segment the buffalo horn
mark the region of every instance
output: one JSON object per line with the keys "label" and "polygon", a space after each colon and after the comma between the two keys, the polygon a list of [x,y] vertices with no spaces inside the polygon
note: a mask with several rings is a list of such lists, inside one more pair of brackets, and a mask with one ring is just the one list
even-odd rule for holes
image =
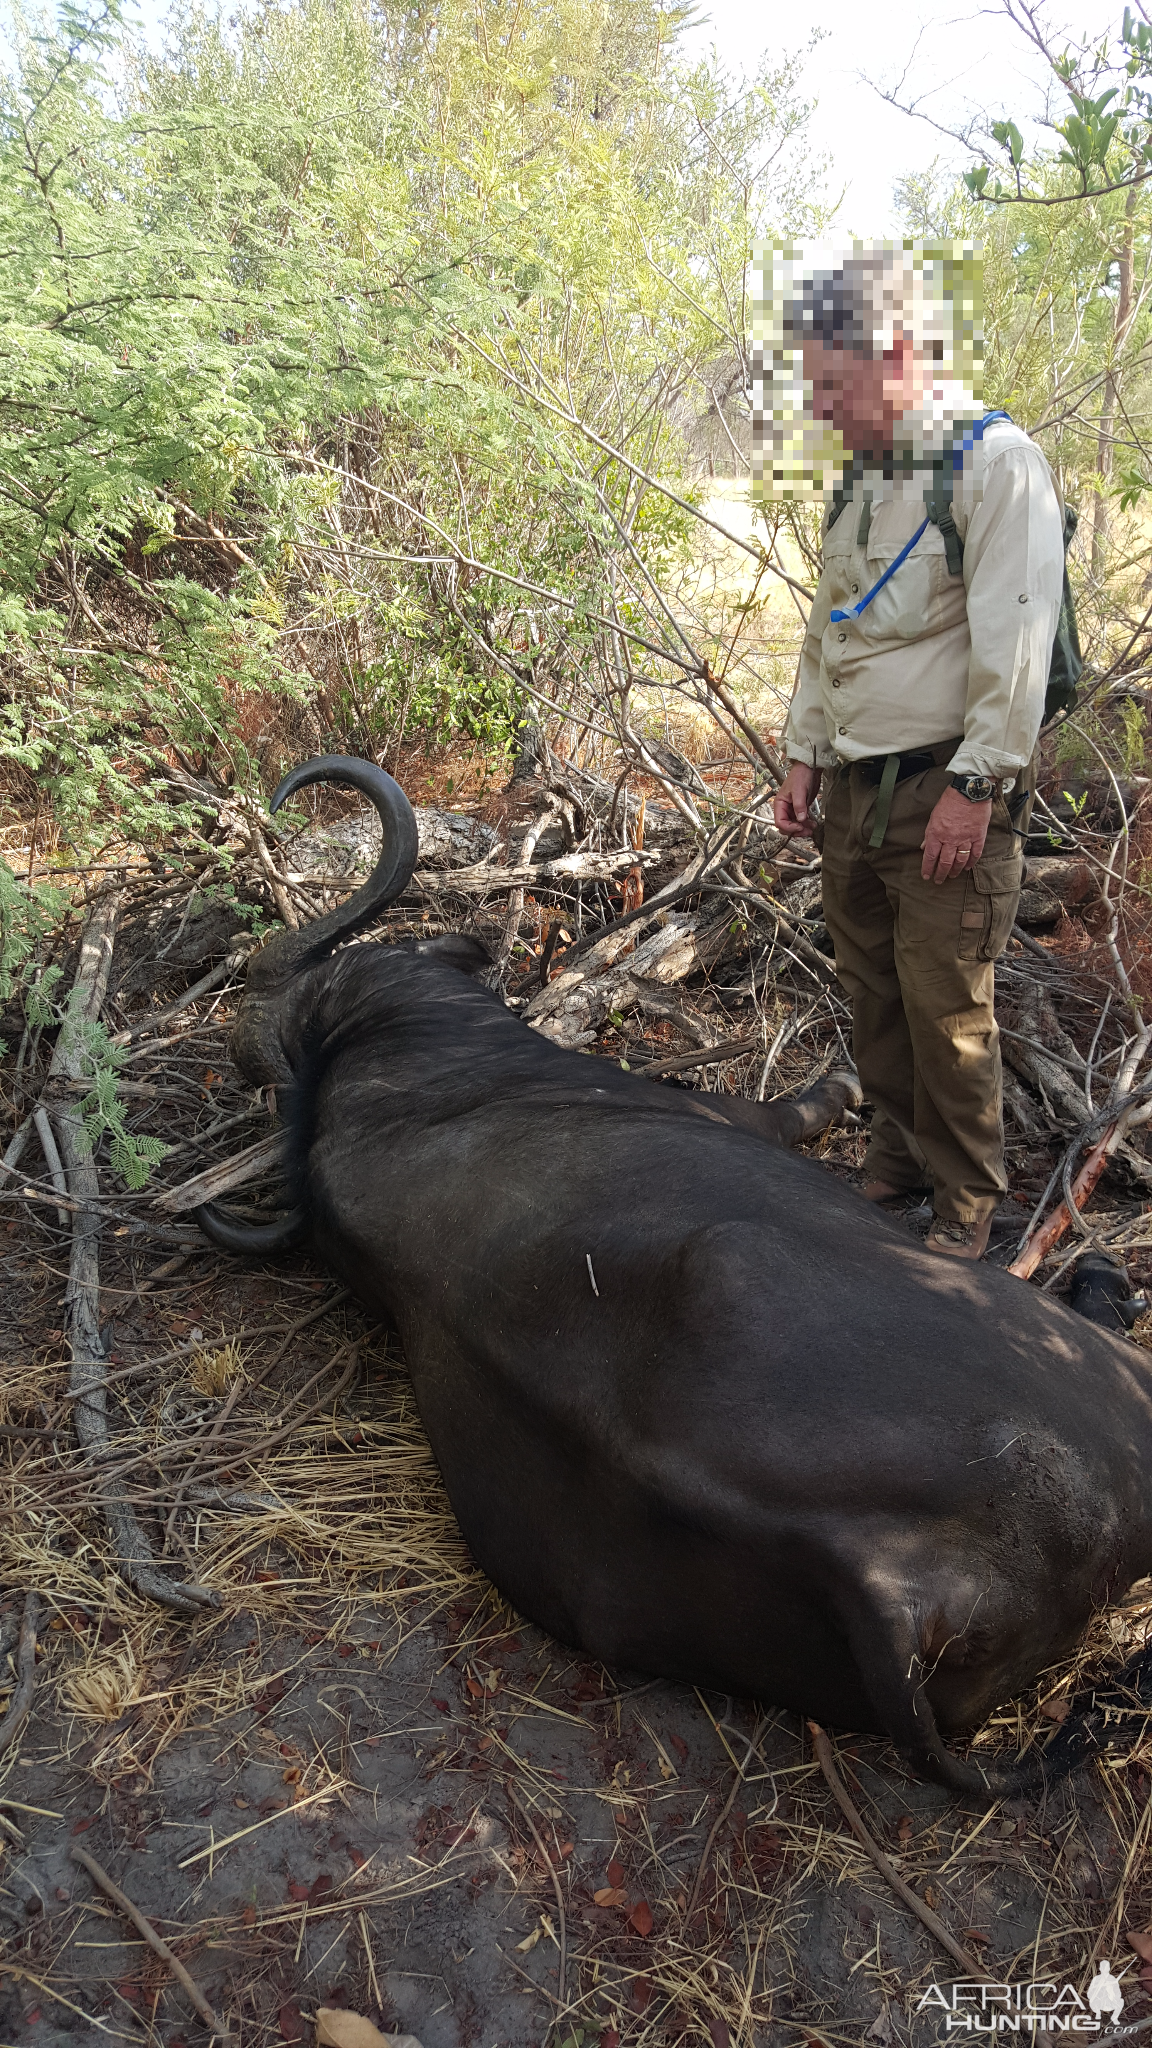
{"label": "buffalo horn", "polygon": [[277,979],[313,966],[341,942],[366,926],[383,908],[403,892],[414,870],[418,849],[418,831],[414,811],[401,787],[386,771],[366,761],[338,755],[323,755],[296,767],[281,782],[271,799],[270,810],[274,814],[291,795],[308,785],[324,781],[356,788],[371,800],[381,820],[383,835],[380,855],[372,874],[348,899],[300,932],[280,932],[260,950],[261,979],[273,976]]}

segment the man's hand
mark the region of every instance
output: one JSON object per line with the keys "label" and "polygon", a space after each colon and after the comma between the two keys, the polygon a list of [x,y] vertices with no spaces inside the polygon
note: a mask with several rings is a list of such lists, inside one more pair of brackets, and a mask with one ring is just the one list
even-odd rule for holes
{"label": "man's hand", "polygon": [[773,809],[776,828],[786,836],[812,836],[813,826],[810,817],[810,806],[818,792],[822,777],[822,769],[794,761],[773,801]]}
{"label": "man's hand", "polygon": [[932,811],[923,843],[922,878],[940,884],[975,866],[983,851],[990,823],[992,807],[991,801],[972,803],[956,789],[948,786]]}

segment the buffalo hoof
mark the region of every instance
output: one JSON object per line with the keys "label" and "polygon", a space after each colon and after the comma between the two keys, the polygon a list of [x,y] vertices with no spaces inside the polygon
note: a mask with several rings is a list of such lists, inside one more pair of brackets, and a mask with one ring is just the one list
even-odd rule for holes
{"label": "buffalo hoof", "polygon": [[1132,1327],[1145,1306],[1142,1296],[1133,1299],[1126,1269],[1121,1263],[1097,1252],[1089,1252],[1078,1261],[1070,1290],[1069,1305],[1085,1319],[1114,1332]]}

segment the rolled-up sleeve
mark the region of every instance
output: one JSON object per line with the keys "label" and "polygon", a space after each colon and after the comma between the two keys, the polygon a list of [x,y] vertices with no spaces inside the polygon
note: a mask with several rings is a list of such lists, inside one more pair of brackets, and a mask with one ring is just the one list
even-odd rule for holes
{"label": "rolled-up sleeve", "polygon": [[830,744],[823,704],[822,675],[822,635],[828,624],[832,601],[825,570],[820,576],[812,604],[800,656],[797,678],[785,730],[785,747],[788,758],[812,766],[827,767],[836,766],[837,757]]}
{"label": "rolled-up sleeve", "polygon": [[1032,446],[1013,445],[988,456],[982,498],[972,511],[964,544],[964,571],[971,650],[963,743],[950,764],[953,771],[1005,778],[1021,769],[1032,756],[1040,728],[1062,592],[1064,563],[1062,511],[1044,456]]}

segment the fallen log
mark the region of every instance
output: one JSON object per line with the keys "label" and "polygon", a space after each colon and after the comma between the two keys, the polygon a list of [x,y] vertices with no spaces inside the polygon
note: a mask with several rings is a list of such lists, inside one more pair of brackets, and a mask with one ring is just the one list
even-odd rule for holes
{"label": "fallen log", "polygon": [[473,867],[448,870],[416,870],[407,888],[425,894],[447,892],[481,896],[517,889],[570,884],[574,882],[611,882],[637,868],[659,867],[662,857],[658,852],[622,849],[606,853],[574,852],[546,861],[514,867],[481,863]]}
{"label": "fallen log", "polygon": [[[529,1005],[525,1015],[530,1025],[555,1043],[575,1048],[591,1043],[607,1016],[634,1003],[633,980],[672,984],[716,965],[733,943],[730,913],[710,923],[698,916],[671,913],[621,961],[611,965],[603,956],[593,964],[591,953],[584,956],[578,969],[560,973]],[[621,952],[633,935],[620,937]]]}

